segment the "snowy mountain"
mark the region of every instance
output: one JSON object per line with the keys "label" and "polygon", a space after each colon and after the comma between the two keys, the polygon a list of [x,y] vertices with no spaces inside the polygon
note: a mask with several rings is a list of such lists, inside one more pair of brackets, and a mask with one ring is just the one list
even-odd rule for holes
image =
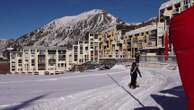
{"label": "snowy mountain", "polygon": [[13,40],[0,39],[0,57],[3,57],[3,54],[9,46],[10,45],[15,41]]}
{"label": "snowy mountain", "polygon": [[8,40],[2,39],[0,39],[0,50],[6,47],[8,43]]}
{"label": "snowy mountain", "polygon": [[29,46],[33,45],[44,46],[61,46],[74,43],[77,40],[84,39],[84,35],[85,37],[86,33],[91,32],[93,33],[100,32],[116,25],[130,25],[126,23],[115,17],[109,13],[103,10],[95,9],[94,10],[88,11],[75,16],[66,16],[52,21],[40,28],[32,32],[28,33],[21,37],[16,40],[17,44],[19,44],[23,46]]}

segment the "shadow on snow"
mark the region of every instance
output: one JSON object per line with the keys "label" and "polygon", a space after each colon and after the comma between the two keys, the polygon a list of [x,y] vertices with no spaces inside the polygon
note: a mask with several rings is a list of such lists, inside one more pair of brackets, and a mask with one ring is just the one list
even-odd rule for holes
{"label": "shadow on snow", "polygon": [[23,102],[20,104],[13,106],[2,109],[3,110],[19,110],[29,106],[34,102],[38,100],[47,96],[49,94],[44,94],[46,95],[41,95],[31,99]]}
{"label": "shadow on snow", "polygon": [[[187,105],[186,99],[183,88],[181,87],[183,86],[179,86],[166,90],[160,91],[160,93],[164,94],[164,95],[151,95],[151,96],[156,102],[157,103],[165,110],[187,110],[187,106],[186,103]],[[157,107],[151,106],[148,107],[144,106],[146,107],[136,108],[133,110],[161,110]],[[165,94],[169,94],[174,96],[165,95]]]}

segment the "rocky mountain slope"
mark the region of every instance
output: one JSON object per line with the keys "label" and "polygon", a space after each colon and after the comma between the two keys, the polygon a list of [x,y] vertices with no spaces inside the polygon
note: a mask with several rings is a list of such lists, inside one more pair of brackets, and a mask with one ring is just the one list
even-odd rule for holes
{"label": "rocky mountain slope", "polygon": [[16,40],[17,44],[19,44],[23,46],[34,46],[32,45],[41,46],[63,46],[69,44],[73,44],[76,40],[83,39],[87,32],[95,33],[100,32],[116,25],[130,25],[126,23],[115,17],[109,13],[103,10],[96,9],[88,11],[87,11],[75,16],[66,16],[52,21],[40,28],[32,32],[26,34]]}
{"label": "rocky mountain slope", "polygon": [[0,39],[0,58],[1,58],[5,55],[3,55],[5,51],[6,51],[8,47],[14,43],[14,40],[10,40]]}

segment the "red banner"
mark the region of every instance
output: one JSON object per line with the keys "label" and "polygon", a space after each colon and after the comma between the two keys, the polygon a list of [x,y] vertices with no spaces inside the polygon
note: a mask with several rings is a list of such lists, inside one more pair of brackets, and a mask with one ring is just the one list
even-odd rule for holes
{"label": "red banner", "polygon": [[164,53],[165,61],[169,60],[168,59],[168,46],[169,42],[168,37],[168,33],[166,31],[165,35],[164,48]]}
{"label": "red banner", "polygon": [[170,37],[172,40],[176,54],[180,73],[182,82],[183,82],[183,86],[187,97],[188,98],[188,102],[189,110],[194,110],[194,7],[192,7],[188,9],[175,17],[171,20],[170,29]]}

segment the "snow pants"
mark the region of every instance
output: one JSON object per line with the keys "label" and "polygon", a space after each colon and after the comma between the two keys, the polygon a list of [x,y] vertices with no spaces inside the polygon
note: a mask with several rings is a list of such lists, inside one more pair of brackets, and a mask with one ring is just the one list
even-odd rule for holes
{"label": "snow pants", "polygon": [[131,89],[131,87],[136,88],[137,84],[137,73],[133,73],[131,76],[131,80],[130,87]]}

